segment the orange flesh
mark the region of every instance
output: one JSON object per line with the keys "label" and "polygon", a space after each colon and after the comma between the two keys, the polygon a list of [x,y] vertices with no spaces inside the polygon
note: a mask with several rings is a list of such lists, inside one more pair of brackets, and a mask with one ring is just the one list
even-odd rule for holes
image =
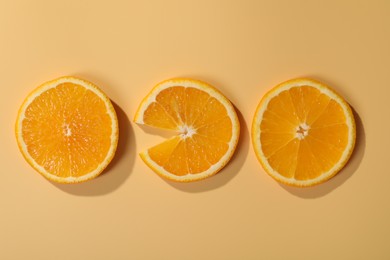
{"label": "orange flesh", "polygon": [[61,177],[78,177],[86,174],[97,168],[97,167],[105,158],[109,150],[111,141],[111,119],[106,111],[105,103],[93,92],[73,83],[63,83],[54,88],[50,89],[39,96],[28,106],[25,112],[25,117],[22,123],[22,133],[28,152],[37,163],[43,167],[51,174]]}
{"label": "orange flesh", "polygon": [[156,97],[156,101],[150,104],[144,113],[143,119],[145,124],[156,127],[179,131],[181,134],[148,150],[148,154],[152,160],[169,172],[178,176],[200,173],[206,171],[211,166],[219,161],[229,148],[228,144],[232,136],[232,122],[228,116],[226,108],[216,99],[203,91],[195,88],[178,86],[166,89],[160,92]]}
{"label": "orange flesh", "polygon": [[[297,180],[307,180],[312,179],[331,169],[339,160],[348,142],[348,128],[346,124],[346,118],[342,108],[336,101],[321,93],[318,89],[308,86],[294,87],[288,90],[282,91],[279,95],[272,98],[269,102],[268,106],[263,115],[263,119],[260,126],[260,141],[262,146],[262,150],[271,167],[280,174],[288,178],[294,178]],[[306,135],[298,137],[299,133],[306,132]]]}

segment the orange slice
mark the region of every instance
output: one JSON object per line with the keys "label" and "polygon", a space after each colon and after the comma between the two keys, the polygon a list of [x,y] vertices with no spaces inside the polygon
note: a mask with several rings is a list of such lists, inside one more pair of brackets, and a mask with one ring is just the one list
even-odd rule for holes
{"label": "orange slice", "polygon": [[214,175],[226,165],[234,153],[239,137],[239,122],[234,107],[226,97],[213,87],[203,82],[191,79],[172,79],[160,83],[144,98],[137,111],[134,119],[136,123],[169,130],[176,131],[177,135],[170,139],[139,154],[144,162],[154,171],[161,176],[174,181],[185,182],[200,180]]}
{"label": "orange slice", "polygon": [[330,88],[319,82],[309,79],[295,79],[283,83],[270,90],[263,98],[257,107],[252,126],[252,142],[258,159],[267,173],[279,182],[300,187],[310,186],[324,182],[332,177],[346,164],[352,153],[355,144],[356,132],[354,117],[351,109],[345,100]]}
{"label": "orange slice", "polygon": [[19,111],[16,123],[16,137],[19,148],[25,158],[30,165],[49,180],[62,183],[75,183],[85,181],[96,177],[103,171],[112,159],[116,150],[118,139],[118,124],[115,111],[108,97],[97,87],[91,83],[74,77],[64,77],[45,83],[36,89],[26,98]]}

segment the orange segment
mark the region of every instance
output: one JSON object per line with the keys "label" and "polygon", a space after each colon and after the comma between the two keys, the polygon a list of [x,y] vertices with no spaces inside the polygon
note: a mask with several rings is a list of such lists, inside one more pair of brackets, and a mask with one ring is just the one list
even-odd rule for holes
{"label": "orange segment", "polygon": [[296,114],[294,105],[291,99],[290,93],[287,91],[283,91],[277,96],[273,99],[269,101],[268,106],[269,107],[268,111],[273,111],[274,115],[294,125],[298,124],[299,123],[299,119],[297,114]]}
{"label": "orange segment", "polygon": [[111,103],[107,97],[93,84],[73,77],[64,77],[59,79],[46,83],[31,93],[26,99],[19,112],[16,127],[16,133],[18,144],[27,161],[39,172],[48,179],[59,182],[68,183],[81,182],[96,177],[110,162],[115,152],[118,136],[117,118]]}
{"label": "orange segment", "polygon": [[185,121],[185,111],[186,97],[185,88],[183,87],[171,87],[173,88],[161,90],[163,91],[156,96],[156,102],[162,106],[167,113],[176,123],[176,125],[180,125],[184,123]]}
{"label": "orange segment", "polygon": [[265,110],[263,117],[263,121],[261,122],[261,126],[262,132],[279,133],[293,133],[296,127],[296,124],[292,123],[292,118],[291,120],[285,119],[286,118],[280,116],[275,112],[271,110],[267,110],[266,112]]}
{"label": "orange segment", "polygon": [[193,125],[195,120],[202,116],[203,112],[205,109],[206,104],[208,103],[210,98],[211,98],[209,94],[199,89],[193,88],[186,88],[185,93],[186,91],[186,108],[185,106],[186,121],[188,125]]}
{"label": "orange segment", "polygon": [[262,132],[260,135],[260,139],[262,144],[264,156],[268,158],[269,157],[274,154],[279,150],[284,147],[296,137],[291,133],[266,132]]}
{"label": "orange segment", "polygon": [[203,151],[205,147],[199,141],[194,138],[188,138],[186,139],[186,143],[188,162],[188,170],[193,174],[197,174],[205,171],[210,168],[212,164],[209,157],[206,153],[202,152]]}
{"label": "orange segment", "polygon": [[346,118],[345,114],[342,107],[334,100],[330,100],[326,108],[325,109],[320,115],[312,124],[312,128],[322,127],[327,126],[338,124],[345,124]]}
{"label": "orange segment", "polygon": [[313,138],[313,137],[309,136],[307,139],[307,143],[308,142],[312,152],[321,168],[326,172],[332,169],[333,165],[339,161],[342,155],[342,151],[338,151],[331,145],[326,142],[326,141]]}
{"label": "orange segment", "polygon": [[[292,178],[295,174],[297,161],[297,155],[300,143],[297,139],[293,139],[284,146],[283,146],[277,150],[268,157],[269,164],[270,164],[272,168],[279,172],[282,175],[288,178]],[[280,162],[283,161],[283,163]]]}
{"label": "orange segment", "polygon": [[150,148],[148,152],[150,157],[159,165],[163,166],[167,163],[172,153],[173,153],[177,146],[180,142],[180,138],[176,136],[177,137],[175,137],[160,144],[154,147]]}
{"label": "orange segment", "polygon": [[[197,143],[197,144],[200,149],[196,151],[204,154],[208,162],[212,165],[218,164],[222,157],[228,152],[229,148],[229,146],[227,142],[220,141],[213,138],[203,136],[194,134],[196,135],[192,136],[193,142]],[[192,160],[192,158],[188,158],[188,160]]]}
{"label": "orange segment", "polygon": [[164,129],[177,130],[178,126],[178,124],[174,118],[166,111],[162,105],[156,102],[152,102],[149,107],[144,113],[144,119],[145,124],[150,125]]}
{"label": "orange segment", "polygon": [[207,102],[202,111],[192,124],[194,126],[198,128],[199,127],[210,124],[227,116],[227,110],[224,105],[217,98],[213,97],[209,97]]}
{"label": "orange segment", "polygon": [[184,141],[180,140],[171,154],[170,154],[168,159],[162,166],[165,170],[177,176],[181,176],[186,175],[189,173],[188,164],[188,162],[186,150],[186,144]]}
{"label": "orange segment", "polygon": [[320,94],[317,98],[312,104],[307,116],[306,120],[307,124],[312,125],[314,121],[318,119],[320,115],[322,115],[329,104],[330,100],[331,100],[330,97],[325,94]]}
{"label": "orange segment", "polygon": [[208,137],[227,143],[231,140],[233,131],[232,132],[233,127],[231,119],[226,115],[226,116],[222,118],[217,120],[213,123],[208,124],[201,126],[197,129],[197,134]]}
{"label": "orange segment", "polygon": [[352,112],[349,106],[341,97],[328,87],[316,81],[308,79],[296,79],[280,84],[266,94],[261,101],[256,111],[252,125],[252,140],[257,157],[267,173],[277,180],[286,184],[303,187],[321,183],[334,176],[347,162],[353,150],[356,135],[355,124]]}
{"label": "orange segment", "polygon": [[309,86],[301,86],[299,87],[294,87],[288,90],[289,93],[297,115],[300,122],[305,122],[307,119],[308,114],[310,111],[313,103],[317,98],[320,94],[319,90]]}
{"label": "orange segment", "polygon": [[331,146],[335,149],[339,150],[341,155],[344,148],[348,145],[347,140],[348,142],[348,126],[345,124],[337,124],[335,125],[330,126],[326,126],[319,128],[314,128],[310,129],[310,136],[314,139],[320,140]]}
{"label": "orange segment", "polygon": [[298,181],[302,181],[309,180],[315,178],[316,178],[321,175],[323,170],[321,166],[317,161],[317,159],[313,153],[312,154],[311,148],[308,143],[306,139],[302,139],[304,140],[299,141],[299,150],[297,154],[296,160],[296,168],[293,177]]}
{"label": "orange segment", "polygon": [[[134,120],[135,122],[161,128],[165,128],[179,131],[179,135],[142,153],[141,157],[148,166],[161,176],[172,180],[184,182],[199,180],[216,174],[231,158],[237,145],[239,133],[239,122],[233,106],[219,91],[207,84],[196,80],[188,79],[173,79],[158,84],[145,98],[138,109]],[[163,109],[155,109],[156,104],[160,105]]]}

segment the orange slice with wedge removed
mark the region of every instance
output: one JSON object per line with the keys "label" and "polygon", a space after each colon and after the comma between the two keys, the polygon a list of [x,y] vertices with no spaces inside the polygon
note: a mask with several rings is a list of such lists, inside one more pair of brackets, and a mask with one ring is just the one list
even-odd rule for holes
{"label": "orange slice with wedge removed", "polygon": [[137,110],[134,121],[139,124],[175,131],[177,135],[166,141],[144,151],[140,155],[144,162],[159,175],[170,180],[181,182],[188,182],[200,180],[214,175],[224,167],[232,157],[238,142],[240,129],[238,117],[232,104],[220,91],[206,83],[191,79],[173,79],[160,82],[144,99]]}

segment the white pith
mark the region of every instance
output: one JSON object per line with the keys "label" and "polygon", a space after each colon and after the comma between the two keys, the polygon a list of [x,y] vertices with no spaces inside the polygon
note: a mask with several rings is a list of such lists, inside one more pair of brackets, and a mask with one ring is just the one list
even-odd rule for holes
{"label": "white pith", "polygon": [[[354,120],[350,115],[350,109],[343,99],[337,94],[330,89],[315,81],[307,79],[303,79],[298,81],[293,80],[282,84],[275,90],[267,94],[262,101],[263,103],[261,107],[256,112],[252,127],[253,134],[257,137],[253,137],[254,148],[257,154],[259,154],[258,158],[266,169],[266,171],[276,179],[288,184],[304,186],[310,186],[330,178],[336,172],[344,165],[350,154],[351,149],[353,149],[355,133]],[[310,86],[315,88],[335,101],[342,107],[346,120],[346,124],[348,128],[348,135],[349,137],[347,145],[337,164],[328,171],[322,174],[318,177],[310,180],[297,180],[294,178],[287,178],[280,174],[270,166],[261,148],[260,135],[261,131],[260,126],[264,113],[268,106],[269,101],[276,96],[277,96],[282,92],[294,87],[299,87],[302,86]],[[298,131],[300,127],[305,130],[303,134],[296,133],[296,138],[303,140],[308,134],[311,128],[306,123],[302,123],[295,129]]]}
{"label": "white pith", "polygon": [[[239,125],[238,118],[233,106],[231,104],[223,95],[205,83],[197,81],[182,79],[171,80],[165,81],[156,86],[153,90],[145,99],[142,103],[134,120],[137,124],[144,124],[143,117],[144,113],[149,105],[156,100],[157,95],[163,90],[175,86],[179,86],[187,88],[195,88],[203,91],[207,93],[212,97],[216,98],[226,108],[228,116],[232,121],[232,137],[229,143],[227,143],[229,147],[227,151],[221,159],[215,164],[210,166],[206,171],[199,173],[180,176],[175,175],[169,172],[152,160],[149,155],[147,150],[140,154],[143,159],[147,161],[150,166],[161,174],[170,179],[173,179],[179,181],[188,181],[202,179],[214,174],[224,166],[230,159],[234,152],[239,136],[239,127],[234,127]],[[178,127],[179,135],[181,139],[191,138],[196,133],[196,129],[191,126],[183,125]]]}
{"label": "white pith", "polygon": [[191,126],[183,125],[184,126],[180,126],[179,129],[180,137],[183,139],[190,138],[196,133],[196,129]]}
{"label": "white pith", "polygon": [[[68,183],[80,182],[91,179],[100,173],[107,165],[115,152],[118,139],[118,124],[117,117],[110,101],[104,93],[91,83],[74,77],[63,77],[56,80],[51,81],[44,84],[29,95],[20,108],[19,115],[16,125],[16,134],[21,151],[26,158],[33,166],[37,170],[49,179],[57,182]],[[39,96],[50,89],[54,88],[61,84],[67,82],[73,83],[82,86],[91,91],[104,101],[106,107],[107,113],[111,119],[111,127],[112,131],[110,139],[111,139],[111,144],[106,156],[100,165],[94,170],[82,176],[76,177],[68,176],[70,177],[59,177],[49,172],[43,167],[36,162],[28,152],[27,146],[22,135],[22,124],[25,117],[24,115],[26,110],[33,101]],[[72,131],[69,125],[64,124],[63,127],[65,136],[71,137]]]}
{"label": "white pith", "polygon": [[300,139],[298,140],[303,140],[308,134],[310,127],[310,126],[305,123],[302,123],[296,127],[296,138]]}
{"label": "white pith", "polygon": [[64,134],[66,137],[70,137],[72,135],[72,131],[69,125],[70,124],[64,124]]}

